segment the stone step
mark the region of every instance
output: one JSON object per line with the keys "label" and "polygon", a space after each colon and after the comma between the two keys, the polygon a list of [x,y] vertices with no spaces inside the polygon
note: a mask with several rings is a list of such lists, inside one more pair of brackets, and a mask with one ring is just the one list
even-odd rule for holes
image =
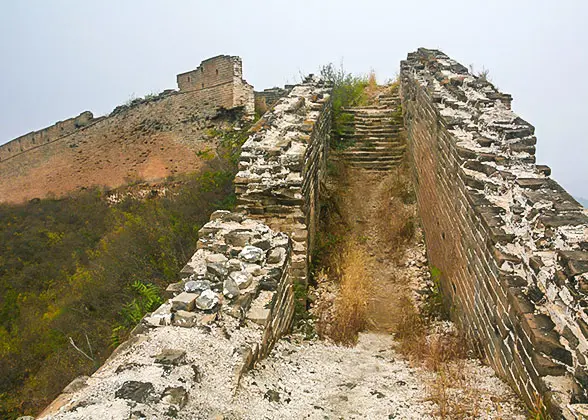
{"label": "stone step", "polygon": [[355,126],[355,133],[361,134],[370,133],[376,134],[387,133],[394,133],[394,134],[399,132],[401,128],[399,127],[374,127],[368,128]]}
{"label": "stone step", "polygon": [[406,145],[399,142],[393,143],[385,143],[385,145],[379,145],[377,146],[359,143],[355,143],[355,144],[349,147],[349,149],[353,149],[354,151],[365,152],[389,152],[394,153],[398,149],[407,147]]}
{"label": "stone step", "polygon": [[355,128],[377,129],[380,128],[380,129],[385,128],[401,128],[400,124],[397,123],[392,121],[388,122],[377,121],[371,122],[360,121],[356,121],[355,126]]}
{"label": "stone step", "polygon": [[386,171],[391,170],[400,164],[403,158],[400,158],[395,161],[391,162],[349,162],[349,166],[353,168],[360,168],[365,170]]}
{"label": "stone step", "polygon": [[351,123],[360,124],[370,125],[379,124],[384,124],[403,125],[403,121],[401,117],[390,116],[382,117],[377,117],[369,118],[359,117],[355,117]]}
{"label": "stone step", "polygon": [[401,153],[396,155],[382,156],[365,156],[350,154],[352,155],[346,155],[342,156],[342,159],[350,163],[378,163],[391,162],[395,162],[402,158],[404,155]]}
{"label": "stone step", "polygon": [[343,110],[344,113],[348,113],[361,116],[369,116],[388,115],[392,113],[397,110],[395,108],[387,107],[379,107],[377,108],[357,108],[347,109]]}
{"label": "stone step", "polygon": [[356,133],[352,134],[343,134],[339,136],[343,139],[357,141],[377,142],[382,141],[396,141],[401,136],[397,135],[400,133],[395,133],[378,135],[370,133]]}

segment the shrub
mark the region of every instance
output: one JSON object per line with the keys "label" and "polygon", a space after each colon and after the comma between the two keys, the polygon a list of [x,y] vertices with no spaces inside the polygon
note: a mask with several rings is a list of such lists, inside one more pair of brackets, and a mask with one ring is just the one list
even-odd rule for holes
{"label": "shrub", "polygon": [[357,76],[346,72],[341,64],[338,69],[331,63],[320,68],[321,77],[325,80],[333,84],[332,98],[333,118],[332,128],[333,134],[331,141],[331,147],[338,149],[347,147],[349,145],[342,140],[344,135],[348,133],[352,126],[353,120],[353,115],[345,112],[345,108],[359,106],[365,103],[367,99],[365,90],[368,85],[368,78],[364,76]]}

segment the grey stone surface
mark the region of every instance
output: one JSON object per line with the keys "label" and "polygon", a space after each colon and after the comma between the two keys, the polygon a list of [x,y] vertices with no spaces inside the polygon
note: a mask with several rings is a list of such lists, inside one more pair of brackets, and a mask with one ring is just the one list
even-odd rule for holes
{"label": "grey stone surface", "polygon": [[264,257],[264,251],[260,248],[252,246],[245,246],[239,255],[239,258],[247,262],[252,263],[256,263],[262,261]]}
{"label": "grey stone surface", "polygon": [[231,275],[230,277],[226,278],[223,283],[223,295],[228,298],[233,299],[240,295],[240,290],[238,285],[235,281]]}
{"label": "grey stone surface", "polygon": [[172,304],[172,309],[175,311],[181,310],[190,311],[194,308],[196,299],[199,297],[199,294],[195,293],[182,292],[171,300]]}
{"label": "grey stone surface", "polygon": [[189,293],[200,293],[211,288],[211,282],[206,280],[191,280],[187,282],[186,282],[184,286],[184,290]]}
{"label": "grey stone surface", "polygon": [[196,308],[203,310],[210,310],[214,309],[219,302],[217,295],[211,290],[206,290],[201,293],[199,297],[196,299],[195,304]]}
{"label": "grey stone surface", "polygon": [[237,285],[239,289],[244,289],[250,286],[251,285],[253,276],[249,273],[245,271],[233,271],[235,272],[230,273],[229,278]]}
{"label": "grey stone surface", "polygon": [[127,381],[116,391],[115,396],[117,398],[125,399],[134,401],[138,403],[145,403],[153,396],[154,392],[154,388],[152,384],[147,382],[133,381]]}
{"label": "grey stone surface", "polygon": [[155,363],[166,365],[180,365],[185,360],[186,352],[183,350],[168,349],[164,349],[162,352],[155,356]]}

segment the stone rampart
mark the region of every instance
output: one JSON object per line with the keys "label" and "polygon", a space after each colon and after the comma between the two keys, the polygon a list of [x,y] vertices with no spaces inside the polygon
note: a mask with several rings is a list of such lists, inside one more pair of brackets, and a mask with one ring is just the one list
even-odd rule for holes
{"label": "stone rampart", "polygon": [[184,280],[169,287],[172,298],[152,313],[147,315],[133,331],[130,339],[118,347],[102,367],[90,377],[77,377],[39,417],[49,419],[78,418],[211,418],[227,410],[242,374],[270,352],[277,339],[289,329],[294,310],[292,283],[288,269],[291,259],[291,240],[284,234],[275,232],[259,221],[245,218],[240,214],[217,210],[199,233],[198,249],[182,272]]}
{"label": "stone rampart", "polygon": [[168,300],[152,313],[147,314],[131,334],[131,338],[118,347],[102,367],[90,377],[76,378],[42,414],[39,418],[91,418],[97,414],[110,418],[210,418],[225,411],[243,373],[269,354],[277,340],[290,329],[295,309],[294,282],[306,281],[309,250],[312,246],[318,211],[318,194],[325,167],[331,115],[330,89],[318,80],[310,79],[298,86],[260,121],[243,147],[238,177],[236,182],[239,213],[217,211],[200,231],[196,252],[180,273],[182,280],[167,287]]}
{"label": "stone rampart", "polygon": [[289,94],[294,85],[286,85],[284,88],[276,87],[265,89],[262,91],[254,91],[255,102],[256,108],[265,108],[269,109],[281,98]]}
{"label": "stone rampart", "polygon": [[261,119],[252,129],[253,133],[243,146],[239,166],[240,170],[236,177],[237,209],[252,217],[261,219],[273,229],[289,234],[294,242],[292,262],[293,276],[301,282],[306,283],[310,252],[313,246],[318,214],[320,186],[325,174],[331,123],[330,87],[310,77],[303,83],[294,87],[288,96],[282,98]]}
{"label": "stone rampart", "polygon": [[511,96],[500,92],[483,77],[470,74],[466,68],[439,51],[420,49],[401,63],[401,91],[410,157],[412,161],[420,215],[425,233],[429,262],[441,272],[440,281],[443,293],[449,300],[453,317],[461,323],[473,343],[502,378],[506,379],[529,405],[535,404],[537,395],[542,396],[555,418],[575,418],[586,407],[588,386],[587,362],[588,350],[588,218],[585,211],[565,190],[549,177],[549,167],[535,164],[535,144],[534,127],[511,111]]}
{"label": "stone rampart", "polygon": [[197,170],[202,161],[193,153],[201,150],[206,128],[216,128],[216,122],[209,121],[222,109],[235,109],[246,118],[251,118],[254,113],[254,88],[242,79],[242,66],[240,57],[219,56],[205,61],[198,69],[185,74],[195,73],[200,81],[206,81],[206,86],[181,83],[183,75],[178,76],[180,91],[166,90],[159,94],[136,99],[117,107],[107,116],[95,118],[89,111],[41,130],[27,134],[0,146],[0,202],[20,202],[54,193],[58,196],[83,187],[102,185],[112,188],[125,184],[129,180],[144,179],[150,181],[161,179],[173,174]]}
{"label": "stone rampart", "polygon": [[0,146],[0,162],[20,154],[28,150],[54,141],[73,133],[77,130],[90,124],[94,121],[93,114],[89,111],[85,111],[76,117],[61,121],[49,127],[23,135]]}

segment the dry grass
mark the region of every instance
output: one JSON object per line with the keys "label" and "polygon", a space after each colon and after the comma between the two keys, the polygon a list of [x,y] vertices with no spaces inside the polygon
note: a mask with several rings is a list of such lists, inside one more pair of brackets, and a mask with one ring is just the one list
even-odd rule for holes
{"label": "dry grass", "polygon": [[367,322],[367,312],[368,304],[372,291],[371,279],[366,270],[366,262],[369,258],[360,246],[348,241],[343,247],[333,274],[338,280],[339,286],[338,295],[331,308],[324,308],[331,313],[320,316],[317,325],[317,333],[321,336],[330,338],[339,344],[352,346],[357,342],[359,332],[365,329]]}
{"label": "dry grass", "polygon": [[428,399],[436,404],[438,416],[443,419],[457,419],[474,418],[478,416],[480,411],[476,386],[466,374],[465,361],[467,348],[464,337],[458,332],[441,328],[444,324],[437,324],[438,328],[420,314],[409,297],[405,297],[396,309],[398,322],[394,331],[397,339],[399,352],[406,356],[414,366],[422,367],[431,372],[431,379],[428,386]]}
{"label": "dry grass", "polygon": [[398,322],[395,328],[394,332],[399,344],[399,351],[410,359],[413,364],[423,366],[430,371],[437,372],[443,369],[446,363],[466,358],[466,349],[464,345],[464,339],[460,334],[453,331],[433,331],[431,323],[418,312],[411,299],[407,296],[402,299],[396,309]]}
{"label": "dry grass", "polygon": [[266,99],[263,97],[256,97],[254,102],[255,112],[259,117],[263,115],[268,111],[269,107],[267,106]]}
{"label": "dry grass", "polygon": [[395,260],[402,258],[404,247],[411,242],[415,235],[417,219],[416,214],[415,195],[409,175],[409,169],[407,164],[403,164],[395,169],[388,177],[384,183],[386,190],[381,194],[382,199],[377,208],[379,228],[385,243],[390,249]]}
{"label": "dry grass", "polygon": [[536,394],[534,399],[533,406],[529,409],[528,418],[530,420],[550,420],[553,418],[549,414],[545,405],[543,399],[540,395]]}

